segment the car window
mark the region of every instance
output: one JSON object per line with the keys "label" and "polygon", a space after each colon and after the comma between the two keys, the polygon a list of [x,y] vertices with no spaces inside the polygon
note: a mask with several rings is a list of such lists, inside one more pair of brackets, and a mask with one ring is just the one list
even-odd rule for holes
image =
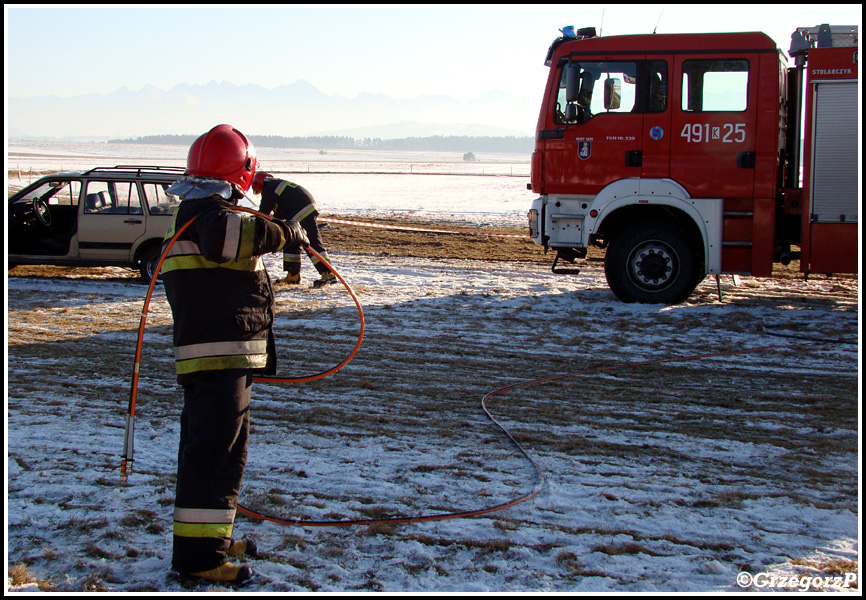
{"label": "car window", "polygon": [[142,205],[139,196],[137,183],[133,182],[88,181],[85,194],[85,214],[142,214]]}
{"label": "car window", "polygon": [[172,214],[179,204],[177,198],[166,194],[165,190],[172,184],[168,183],[147,183],[143,185],[145,199],[150,213],[155,215],[162,214]]}
{"label": "car window", "polygon": [[115,212],[123,214],[143,214],[142,205],[139,195],[138,186],[136,182],[114,182],[115,200]]}
{"label": "car window", "polygon": [[56,205],[77,206],[78,204],[81,185],[79,181],[46,181],[18,199],[17,203],[25,203],[30,202],[37,198],[40,198],[46,201],[51,205]]}

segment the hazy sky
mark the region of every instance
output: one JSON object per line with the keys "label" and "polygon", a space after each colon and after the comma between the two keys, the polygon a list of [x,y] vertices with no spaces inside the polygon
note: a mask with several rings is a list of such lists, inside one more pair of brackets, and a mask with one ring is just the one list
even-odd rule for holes
{"label": "hazy sky", "polygon": [[863,15],[860,5],[612,5],[575,3],[551,5],[324,5],[203,7],[184,5],[132,6],[6,5],[6,96],[16,98],[46,95],[65,97],[95,93],[107,94],[123,86],[135,91],[149,84],[165,91],[182,82],[201,85],[213,80],[273,88],[305,79],[326,94],[354,97],[363,92],[379,93],[401,99],[425,94],[448,95],[466,102],[496,88],[516,97],[539,98],[548,71],[543,62],[547,48],[562,26],[595,26],[604,36],[652,32],[658,22],[658,33],[761,30],[769,35],[786,51],[794,28],[820,24],[859,25]]}

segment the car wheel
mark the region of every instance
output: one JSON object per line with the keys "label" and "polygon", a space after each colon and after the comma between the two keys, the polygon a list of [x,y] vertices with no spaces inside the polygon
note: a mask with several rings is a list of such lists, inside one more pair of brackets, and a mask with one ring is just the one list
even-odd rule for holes
{"label": "car wheel", "polygon": [[146,284],[150,284],[156,272],[161,256],[161,252],[162,248],[159,246],[152,246],[143,252],[139,265],[139,269],[142,279]]}

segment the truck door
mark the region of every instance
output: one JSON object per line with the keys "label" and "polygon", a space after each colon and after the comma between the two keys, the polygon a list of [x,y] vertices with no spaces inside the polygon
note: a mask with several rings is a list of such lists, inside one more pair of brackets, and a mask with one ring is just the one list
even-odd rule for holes
{"label": "truck door", "polygon": [[[624,178],[641,176],[640,146],[643,116],[638,105],[638,70],[642,57],[602,60],[594,57],[588,61],[572,58],[571,62],[560,65],[559,92],[547,118],[547,129],[538,133],[545,139],[544,189],[547,194],[595,194],[608,183]],[[569,80],[574,89],[570,98]]]}
{"label": "truck door", "polygon": [[643,63],[639,78],[639,97],[638,105],[643,115],[643,124],[641,130],[641,177],[646,178],[669,178],[670,172],[671,124],[670,67],[673,63],[671,56],[654,56]]}
{"label": "truck door", "polygon": [[675,59],[675,82],[672,99],[673,106],[670,157],[670,177],[685,187],[693,197],[753,198],[754,194],[757,108],[757,85],[758,61],[741,56],[722,55],[693,58],[678,54]]}

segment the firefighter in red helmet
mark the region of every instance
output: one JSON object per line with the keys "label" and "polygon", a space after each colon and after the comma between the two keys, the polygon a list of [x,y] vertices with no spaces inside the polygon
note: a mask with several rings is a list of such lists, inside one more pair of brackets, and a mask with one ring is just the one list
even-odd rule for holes
{"label": "firefighter in red helmet", "polygon": [[183,575],[210,581],[244,584],[253,574],[247,565],[231,563],[230,558],[256,554],[254,541],[231,539],[239,491],[245,466],[249,432],[249,408],[253,373],[275,373],[275,344],[272,329],[275,302],[270,279],[261,256],[288,247],[297,248],[310,242],[297,221],[273,221],[231,209],[250,187],[257,167],[256,150],[242,132],[228,125],[218,125],[195,140],[189,151],[185,176],[166,191],[182,200],[166,236],[166,244],[183,225],[196,218],[174,243],[162,266],[162,278],[174,321],[173,338],[177,376],[185,397],[182,411],[174,517],[172,567]]}
{"label": "firefighter in red helmet", "polygon": [[[262,195],[259,211],[267,215],[273,213],[276,218],[287,220],[297,220],[305,231],[310,241],[309,247],[316,251],[325,261],[330,262],[319,231],[317,221],[318,212],[313,196],[302,186],[292,182],[276,178],[269,173],[260,171],[255,174],[252,184],[253,193]],[[299,284],[301,279],[301,249],[285,247],[283,251],[283,270],[288,274],[280,283]],[[336,283],[336,277],[320,259],[308,251],[307,254],[321,278],[313,283],[315,288],[327,284]]]}

